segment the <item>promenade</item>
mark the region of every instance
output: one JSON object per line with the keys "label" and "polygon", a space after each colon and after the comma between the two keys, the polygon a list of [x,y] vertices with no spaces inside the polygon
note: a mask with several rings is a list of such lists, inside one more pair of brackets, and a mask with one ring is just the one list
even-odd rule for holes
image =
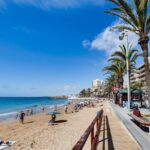
{"label": "promenade", "polygon": [[102,124],[101,131],[99,138],[98,146],[97,149],[100,150],[114,150],[112,149],[119,150],[140,150],[140,148],[136,141],[134,139],[129,133],[127,129],[125,128],[123,124],[113,111],[111,106],[110,106],[109,102],[103,102],[104,115]]}
{"label": "promenade", "polygon": [[142,150],[149,150],[150,148],[150,135],[148,134],[149,133],[144,131],[132,121],[130,120],[132,119],[128,114],[128,110],[118,106],[119,105],[116,105],[112,103],[110,103],[111,107],[113,111],[118,117],[124,125],[125,125],[128,130],[136,140],[139,144]]}

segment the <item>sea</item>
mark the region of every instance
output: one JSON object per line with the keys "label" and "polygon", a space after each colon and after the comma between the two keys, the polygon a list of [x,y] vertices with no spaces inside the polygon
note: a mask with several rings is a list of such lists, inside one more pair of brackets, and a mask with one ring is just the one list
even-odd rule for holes
{"label": "sea", "polygon": [[33,114],[35,114],[39,113],[43,111],[42,109],[44,106],[44,111],[46,112],[50,111],[55,107],[60,108],[58,107],[62,107],[68,103],[68,100],[66,99],[57,99],[45,97],[0,97],[0,122],[13,120],[15,119],[17,114],[22,111],[26,112],[28,109],[32,109],[33,110]]}

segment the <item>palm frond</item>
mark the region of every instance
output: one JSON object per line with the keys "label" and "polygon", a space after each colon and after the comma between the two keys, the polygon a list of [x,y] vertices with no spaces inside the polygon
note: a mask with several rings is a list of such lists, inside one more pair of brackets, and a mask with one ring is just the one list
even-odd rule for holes
{"label": "palm frond", "polygon": [[130,24],[136,31],[136,27],[135,26],[130,19],[127,18],[123,15],[117,13],[110,10],[104,12],[110,14],[111,14],[120,18],[126,22],[128,24]]}
{"label": "palm frond", "polygon": [[139,31],[135,28],[134,28],[124,25],[117,25],[119,26],[114,26],[113,29],[118,29],[116,30],[122,31],[126,30],[137,33]]}

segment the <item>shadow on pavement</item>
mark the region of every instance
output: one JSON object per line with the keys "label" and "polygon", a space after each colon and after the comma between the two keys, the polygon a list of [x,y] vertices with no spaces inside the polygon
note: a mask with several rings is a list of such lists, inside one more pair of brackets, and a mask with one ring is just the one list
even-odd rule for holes
{"label": "shadow on pavement", "polygon": [[106,115],[106,122],[107,130],[108,144],[108,150],[114,150],[113,139],[112,141],[112,136],[109,123],[108,117]]}
{"label": "shadow on pavement", "polygon": [[149,128],[144,126],[140,126],[142,125],[133,119],[129,119],[134,123],[141,129],[145,132],[149,133]]}
{"label": "shadow on pavement", "polygon": [[107,116],[104,116],[102,127],[101,134],[103,134],[102,139],[97,143],[101,143],[102,146],[102,150],[114,150],[114,146],[112,138],[111,130],[110,129],[109,120]]}

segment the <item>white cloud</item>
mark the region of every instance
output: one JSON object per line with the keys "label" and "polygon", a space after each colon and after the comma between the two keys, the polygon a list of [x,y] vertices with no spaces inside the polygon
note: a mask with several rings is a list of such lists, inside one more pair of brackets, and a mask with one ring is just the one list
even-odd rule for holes
{"label": "white cloud", "polygon": [[91,44],[92,43],[88,40],[84,40],[83,39],[82,44],[84,48],[88,48]]}
{"label": "white cloud", "polygon": [[[84,47],[88,45],[89,45],[89,48],[101,51],[105,51],[108,55],[112,54],[114,51],[119,50],[119,45],[126,44],[127,42],[127,38],[122,39],[124,40],[119,40],[119,35],[122,34],[115,30],[112,30],[113,27],[117,25],[119,25],[122,23],[119,21],[117,21],[115,22],[111,25],[106,28],[100,33],[96,36],[94,40],[90,41],[85,40],[87,41],[85,43],[83,40],[83,45]],[[138,35],[134,34],[136,33],[128,32],[128,39],[130,43],[131,43],[133,48],[137,47],[138,43],[138,39],[139,39]],[[87,43],[89,44],[86,44]]]}
{"label": "white cloud", "polygon": [[[28,5],[39,8],[43,9],[58,8],[69,8],[78,7],[84,5],[92,4],[95,5],[99,5],[103,3],[105,1],[103,0],[5,0],[5,5],[8,2],[14,3],[20,5]],[[0,0],[0,3],[3,3],[4,5],[4,0]]]}

